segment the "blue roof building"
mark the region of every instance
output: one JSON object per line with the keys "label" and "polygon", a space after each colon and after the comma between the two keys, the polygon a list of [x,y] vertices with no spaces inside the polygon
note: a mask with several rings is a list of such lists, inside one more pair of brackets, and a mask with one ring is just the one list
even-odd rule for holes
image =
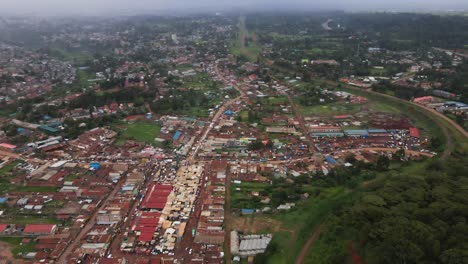
{"label": "blue roof building", "polygon": [[173,141],[177,141],[181,135],[183,133],[180,131],[176,131],[173,137]]}
{"label": "blue roof building", "polygon": [[344,135],[344,133],[340,132],[319,132],[315,133],[311,133],[312,136],[315,137],[343,137]]}
{"label": "blue roof building", "polygon": [[388,131],[384,129],[369,129],[368,132],[369,133],[381,134],[388,133]]}
{"label": "blue roof building", "polygon": [[227,110],[223,113],[226,115],[230,116],[234,114],[235,113],[231,110]]}
{"label": "blue roof building", "polygon": [[330,156],[326,156],[325,159],[327,162],[333,165],[337,163],[337,161],[333,158]]}
{"label": "blue roof building", "polygon": [[368,131],[366,130],[344,130],[344,132],[346,136],[363,137],[368,137]]}
{"label": "blue roof building", "polygon": [[100,163],[96,162],[91,162],[90,165],[90,169],[95,170],[99,170],[100,168]]}
{"label": "blue roof building", "polygon": [[254,209],[241,209],[241,213],[245,215],[246,214],[253,214],[254,213]]}
{"label": "blue roof building", "polygon": [[48,134],[54,134],[58,132],[58,129],[51,127],[47,125],[42,125],[37,128],[40,130]]}

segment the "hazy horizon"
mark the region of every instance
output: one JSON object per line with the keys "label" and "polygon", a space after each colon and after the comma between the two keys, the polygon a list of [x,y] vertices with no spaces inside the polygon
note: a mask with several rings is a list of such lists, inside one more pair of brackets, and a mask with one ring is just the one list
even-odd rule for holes
{"label": "hazy horizon", "polygon": [[345,0],[314,1],[300,0],[239,0],[234,2],[225,0],[196,0],[198,1],[182,0],[138,0],[136,1],[124,0],[20,0],[10,1],[0,0],[1,7],[0,14],[5,15],[51,15],[55,16],[66,15],[125,15],[148,14],[159,14],[171,12],[193,13],[210,12],[223,12],[236,10],[253,11],[268,11],[287,10],[292,11],[296,10],[307,11],[341,10],[346,11],[403,11],[416,12],[420,11],[424,12],[437,11],[464,11],[468,10],[468,1],[464,0],[448,0],[444,1],[438,0],[413,0],[407,1],[401,0],[387,1],[357,0],[353,1]]}

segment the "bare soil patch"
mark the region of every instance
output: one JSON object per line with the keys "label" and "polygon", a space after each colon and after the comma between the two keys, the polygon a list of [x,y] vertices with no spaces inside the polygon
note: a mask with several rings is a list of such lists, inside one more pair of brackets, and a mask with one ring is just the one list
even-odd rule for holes
{"label": "bare soil patch", "polygon": [[280,231],[281,226],[281,222],[276,220],[264,217],[244,217],[233,216],[231,219],[231,225],[232,229],[246,233],[258,233],[267,231],[270,232],[275,232]]}

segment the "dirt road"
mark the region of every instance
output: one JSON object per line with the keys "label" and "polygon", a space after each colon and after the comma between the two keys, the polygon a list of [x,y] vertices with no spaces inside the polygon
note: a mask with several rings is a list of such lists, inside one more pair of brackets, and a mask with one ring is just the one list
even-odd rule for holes
{"label": "dirt road", "polygon": [[115,187],[108,196],[104,199],[102,201],[98,208],[97,208],[83,228],[82,228],[78,234],[67,247],[58,260],[57,263],[67,263],[69,257],[72,252],[73,249],[77,247],[80,243],[82,239],[94,226],[96,222],[96,219],[98,212],[104,208],[109,200],[113,197],[114,197],[118,190],[120,190],[120,189],[126,178],[127,177],[122,177],[121,179]]}
{"label": "dirt road", "polygon": [[296,259],[295,264],[302,264],[304,261],[305,257],[306,257],[309,250],[318,238],[324,225],[324,223],[323,223],[319,225],[303,247],[300,253]]}
{"label": "dirt road", "polygon": [[13,153],[5,151],[0,150],[0,156],[7,156],[12,158],[19,159],[20,157],[20,155]]}
{"label": "dirt road", "polygon": [[[305,123],[303,116],[301,115],[299,110],[297,106],[294,102],[291,95],[288,92],[286,95],[290,104],[292,107],[296,118],[299,123],[301,129],[303,134],[306,138],[308,142],[309,148],[309,153],[313,153],[315,150],[313,146],[313,140]],[[292,89],[295,87],[291,87],[289,83],[283,81],[270,74],[269,76],[273,79],[279,83],[281,83],[286,86]]]}

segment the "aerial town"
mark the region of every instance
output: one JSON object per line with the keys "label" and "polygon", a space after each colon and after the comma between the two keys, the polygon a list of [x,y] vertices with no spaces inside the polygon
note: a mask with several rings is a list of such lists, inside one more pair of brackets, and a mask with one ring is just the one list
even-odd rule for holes
{"label": "aerial town", "polygon": [[[406,263],[428,263],[429,255],[438,254],[436,263],[467,263],[445,261],[459,247],[446,236],[459,235],[459,244],[466,243],[467,182],[453,183],[467,173],[468,85],[468,32],[460,33],[468,24],[468,17],[445,17],[460,23],[451,46],[434,36],[429,46],[426,41],[430,36],[415,39],[404,30],[388,29],[398,41],[387,41],[385,24],[369,28],[360,25],[377,18],[340,13],[288,16],[278,22],[273,14],[230,15],[218,13],[206,16],[97,18],[80,20],[2,17],[0,27],[0,263],[164,264],[169,263],[387,263],[376,257],[380,251],[394,252],[373,240],[393,239],[399,224],[383,223],[385,217],[405,218],[405,225],[419,235],[404,235],[408,241],[422,236],[437,241],[438,249],[435,254],[428,246]],[[432,16],[416,15],[410,30],[418,30]],[[441,209],[437,199],[453,202],[450,212],[428,212]],[[423,227],[408,220],[409,211],[418,211],[417,217]],[[366,219],[362,231],[352,219]],[[437,228],[426,222],[431,217],[438,218]],[[398,18],[403,25],[408,18],[403,14]],[[444,226],[445,236],[434,234]],[[451,193],[464,193],[464,197],[452,197]],[[390,260],[394,253],[379,256]],[[378,224],[386,234],[376,232]]]}

